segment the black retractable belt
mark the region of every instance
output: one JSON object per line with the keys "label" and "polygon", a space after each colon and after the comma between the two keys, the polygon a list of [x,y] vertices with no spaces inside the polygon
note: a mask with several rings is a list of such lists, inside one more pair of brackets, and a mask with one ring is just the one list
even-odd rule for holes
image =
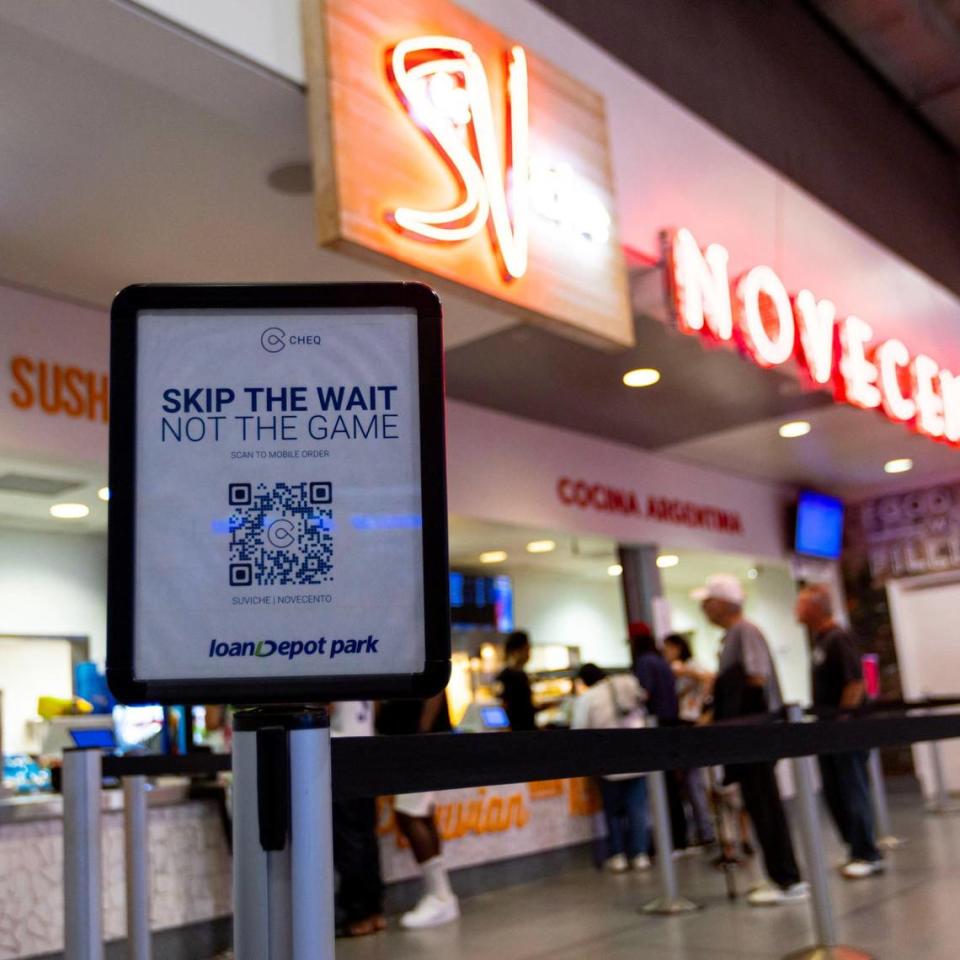
{"label": "black retractable belt", "polygon": [[[427,789],[451,789],[615,773],[640,773],[660,769],[681,769],[731,763],[772,762],[782,758],[844,752],[960,737],[960,711],[932,713],[929,700],[871,710],[869,716],[801,724],[784,724],[757,717],[710,726],[650,729],[519,732],[496,738],[483,734],[439,734],[377,738],[343,738],[333,741],[334,795],[339,799],[407,793]],[[231,756],[193,753],[185,756],[134,756],[102,758],[104,776],[207,774],[231,769]],[[310,713],[287,718],[258,711],[241,711],[235,716],[235,732],[280,726],[287,730],[314,727],[328,722]],[[932,702],[940,709],[949,703],[945,698]],[[923,716],[906,712],[924,710]],[[273,779],[286,782],[286,776]]]}
{"label": "black retractable belt", "polygon": [[257,730],[257,796],[260,844],[265,851],[281,851],[286,845],[290,820],[290,777],[288,731],[283,725],[263,727]]}

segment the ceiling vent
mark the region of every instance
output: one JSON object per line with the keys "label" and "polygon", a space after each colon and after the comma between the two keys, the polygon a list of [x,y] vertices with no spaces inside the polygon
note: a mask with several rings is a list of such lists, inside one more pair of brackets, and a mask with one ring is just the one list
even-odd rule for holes
{"label": "ceiling vent", "polygon": [[85,485],[84,481],[71,480],[59,478],[12,473],[0,474],[0,492],[22,493],[33,494],[41,496],[58,496],[68,491]]}

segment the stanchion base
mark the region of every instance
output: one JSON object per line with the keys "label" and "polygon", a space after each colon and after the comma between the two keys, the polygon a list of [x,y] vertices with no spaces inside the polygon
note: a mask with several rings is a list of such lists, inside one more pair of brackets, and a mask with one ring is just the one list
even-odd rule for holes
{"label": "stanchion base", "polygon": [[785,956],[782,960],[877,960],[874,956],[860,950],[846,946],[836,946],[830,947],[818,946],[804,949]]}
{"label": "stanchion base", "polygon": [[684,897],[658,897],[643,905],[639,910],[643,913],[653,915],[674,915],[688,913],[700,910],[702,906]]}
{"label": "stanchion base", "polygon": [[890,835],[877,839],[876,844],[879,848],[886,850],[893,850],[902,846],[908,842],[905,838]]}

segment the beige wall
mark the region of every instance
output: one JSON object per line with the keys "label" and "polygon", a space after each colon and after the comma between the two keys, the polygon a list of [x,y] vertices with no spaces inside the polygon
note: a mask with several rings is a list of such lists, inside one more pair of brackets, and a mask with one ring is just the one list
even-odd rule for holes
{"label": "beige wall", "polygon": [[595,662],[604,666],[628,665],[629,657],[625,641],[626,624],[619,578],[609,578],[604,581],[522,569],[513,572],[514,592],[514,617],[517,628],[528,630],[533,644],[560,644],[580,647],[582,660]]}

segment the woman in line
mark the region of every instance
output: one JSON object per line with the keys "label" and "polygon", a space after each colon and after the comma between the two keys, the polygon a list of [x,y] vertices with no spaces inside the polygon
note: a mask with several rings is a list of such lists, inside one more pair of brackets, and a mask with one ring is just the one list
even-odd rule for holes
{"label": "woman in line", "polygon": [[[674,633],[667,636],[663,642],[664,655],[675,675],[679,707],[679,717],[682,724],[696,724],[701,717],[704,702],[712,685],[713,675],[695,662],[688,641],[682,635]],[[702,770],[696,768],[681,771],[683,788],[689,804],[698,845],[707,845],[715,842],[715,833]]]}
{"label": "woman in line", "polygon": [[[637,871],[650,868],[647,810],[647,788],[645,775],[615,774],[600,778],[600,787],[607,828],[607,849],[606,869],[616,873],[626,872],[631,866]],[[577,729],[601,729],[638,728],[644,725],[644,702],[647,696],[634,676],[627,674],[608,676],[603,669],[590,662],[580,668],[577,676],[578,696],[573,706],[572,728]]]}

